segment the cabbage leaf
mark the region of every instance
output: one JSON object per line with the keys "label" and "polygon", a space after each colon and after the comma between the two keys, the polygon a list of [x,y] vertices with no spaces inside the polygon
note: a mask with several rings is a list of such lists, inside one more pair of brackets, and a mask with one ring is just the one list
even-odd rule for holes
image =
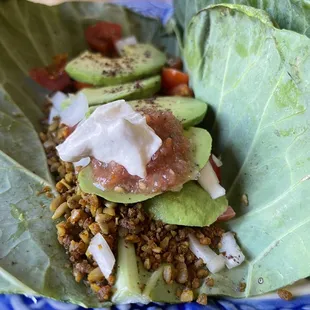
{"label": "cabbage leaf", "polygon": [[38,194],[46,186],[54,187],[48,171],[44,150],[39,138],[40,120],[44,117],[42,108],[47,92],[29,79],[28,72],[31,68],[49,64],[54,55],[67,52],[71,58],[87,48],[84,38],[84,29],[97,21],[105,20],[121,24],[124,36],[134,35],[142,42],[152,42],[173,54],[177,46],[174,37],[167,35],[159,20],[145,18],[121,7],[99,3],[67,3],[57,7],[51,7],[18,0],[0,2],[0,27],[1,31],[0,42],[1,53],[0,62],[0,226],[0,293],[16,293],[39,296],[44,296],[81,305],[85,307],[104,307],[110,304],[99,302],[98,298],[82,283],[75,282],[69,260],[62,246],[58,244],[56,229],[49,209],[50,199]]}
{"label": "cabbage leaf", "polygon": [[[307,261],[310,257],[309,192],[310,166],[310,91],[310,39],[306,36],[291,31],[278,29],[274,27],[265,12],[247,6],[225,4],[212,6],[199,12],[189,24],[185,44],[184,55],[196,98],[208,102],[214,113],[213,121],[209,120],[212,130],[211,134],[216,141],[216,148],[224,163],[222,179],[227,192],[227,198],[240,217],[229,222],[229,228],[237,233],[238,238],[247,258],[247,262],[236,269],[228,270],[216,276],[218,285],[211,292],[236,296],[248,296],[261,294],[278,288],[310,275],[310,267]],[[247,282],[245,293],[235,293],[240,282]],[[243,204],[245,194],[248,198],[249,206]]]}
{"label": "cabbage leaf", "polygon": [[310,6],[309,1],[305,0],[266,0],[262,1],[254,0],[178,0],[174,1],[175,15],[175,19],[183,36],[185,36],[186,31],[185,30],[191,19],[198,11],[210,5],[220,4],[225,3],[246,5],[252,7],[266,11],[270,16],[275,25],[281,28],[295,31],[299,33],[304,34],[310,37]]}

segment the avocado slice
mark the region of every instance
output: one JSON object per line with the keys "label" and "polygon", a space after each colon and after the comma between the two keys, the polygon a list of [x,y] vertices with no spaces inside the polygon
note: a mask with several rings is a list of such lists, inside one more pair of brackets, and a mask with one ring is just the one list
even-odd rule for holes
{"label": "avocado slice", "polygon": [[[197,99],[185,97],[172,96],[168,97],[160,97],[130,101],[126,102],[129,104],[136,110],[147,109],[149,108],[163,111],[167,110],[171,111],[176,118],[181,122],[184,128],[187,128],[199,124],[204,118],[207,111],[207,104],[204,102]],[[96,106],[89,109],[89,115],[97,108]]]}
{"label": "avocado slice", "polygon": [[208,226],[215,222],[220,215],[224,213],[228,206],[228,201],[224,196],[214,200],[211,197],[199,184],[193,181],[190,181],[184,185],[180,192],[167,192],[153,198],[153,199],[143,202],[147,212],[153,215],[155,219],[160,220],[168,224],[192,226]]}
{"label": "avocado slice", "polygon": [[146,303],[150,302],[150,299],[143,295],[140,286],[140,279],[138,269],[138,263],[135,251],[135,246],[131,243],[127,243],[124,239],[120,237],[118,241],[117,270],[116,282],[114,287],[116,290],[112,298],[112,302],[116,304],[141,303]]}
{"label": "avocado slice", "polygon": [[[141,194],[134,194],[128,193],[124,194],[113,191],[103,191],[97,187],[93,184],[92,171],[91,166],[87,166],[80,171],[78,175],[78,179],[80,187],[84,192],[91,194],[95,194],[99,196],[104,198],[109,201],[121,203],[134,203],[143,201],[152,198],[162,193],[148,194],[147,195]],[[198,168],[198,170],[202,169],[207,162],[209,158],[211,151],[211,147],[212,139],[210,135],[206,130],[199,128],[191,127],[185,134],[191,139],[194,150],[194,161]]]}
{"label": "avocado slice", "polygon": [[118,58],[107,58],[98,53],[93,53],[86,51],[68,63],[65,69],[70,77],[78,81],[98,86],[109,85],[116,85],[136,80],[145,77],[157,74],[166,62],[166,58],[165,54],[149,44],[138,44],[136,45],[128,45],[124,47],[122,57]]}
{"label": "avocado slice", "polygon": [[172,303],[177,303],[178,301],[176,294],[177,288],[181,286],[175,283],[171,285],[165,282],[162,276],[163,269],[165,265],[161,265],[158,269],[152,272],[148,271],[144,268],[143,264],[139,257],[137,257],[134,244],[125,241],[123,238],[119,237],[118,242],[118,247],[116,269],[117,267],[116,282],[114,286],[115,292],[112,297],[112,302],[116,304],[138,303],[148,303],[153,300]]}
{"label": "avocado slice", "polygon": [[[147,98],[152,96],[160,90],[161,84],[161,77],[158,75],[153,77],[124,84],[97,88],[86,88],[80,91],[87,97],[88,103],[90,106],[102,104],[111,102],[119,99],[132,100],[143,98]],[[71,102],[70,98],[64,100],[61,104],[63,108],[69,105]]]}

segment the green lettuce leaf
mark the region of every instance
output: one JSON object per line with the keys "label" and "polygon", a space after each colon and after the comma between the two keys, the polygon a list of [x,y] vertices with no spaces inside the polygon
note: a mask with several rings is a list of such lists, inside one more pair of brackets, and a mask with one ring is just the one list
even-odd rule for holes
{"label": "green lettuce leaf", "polygon": [[191,19],[197,12],[209,5],[221,4],[222,3],[238,4],[245,5],[264,10],[270,15],[274,23],[281,28],[296,31],[296,32],[310,36],[310,3],[306,0],[266,0],[262,1],[252,0],[178,0],[174,2],[175,14],[175,18],[177,22],[179,31],[185,36],[185,30]]}
{"label": "green lettuce leaf", "polygon": [[[310,266],[308,262],[310,257],[309,192],[310,166],[310,109],[310,38],[294,32],[273,27],[262,12],[250,7],[224,4],[203,9],[192,20],[188,27],[184,53],[192,84],[196,97],[209,103],[214,113],[212,135],[217,142],[216,148],[224,163],[223,176],[224,187],[228,189],[227,198],[239,216],[236,220],[229,222],[229,228],[236,232],[248,261],[239,267],[216,275],[216,288],[212,288],[212,293],[236,296],[248,296],[261,294],[278,288],[310,275]],[[240,282],[247,282],[245,293],[237,293],[236,289]],[[248,195],[249,205],[242,203],[244,194]]]}

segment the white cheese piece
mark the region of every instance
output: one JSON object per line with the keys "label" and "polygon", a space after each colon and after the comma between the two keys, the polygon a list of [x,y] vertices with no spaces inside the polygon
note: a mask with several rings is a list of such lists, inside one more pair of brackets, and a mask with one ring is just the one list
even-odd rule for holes
{"label": "white cheese piece", "polygon": [[91,254],[93,258],[96,262],[105,278],[108,278],[112,272],[115,264],[115,257],[108,244],[101,234],[97,233],[91,240],[90,244],[87,251]]}
{"label": "white cheese piece", "polygon": [[213,169],[212,166],[209,161],[208,161],[206,165],[204,167],[200,172],[200,177],[199,175],[198,183],[202,186],[204,190],[208,192],[212,198],[212,199],[216,199],[220,197],[225,195],[226,191],[225,190],[219,183],[219,181],[216,174]]}
{"label": "white cheese piece", "polygon": [[230,269],[240,265],[245,259],[245,257],[237,243],[232,232],[227,232],[223,234],[221,241],[221,248],[219,249],[220,253],[222,253],[225,258],[225,262],[226,266]]}
{"label": "white cheese piece", "polygon": [[156,135],[152,128],[147,125],[145,117],[133,110],[132,107],[123,100],[118,100],[98,107],[91,115],[91,116],[79,124],[72,134],[61,144],[57,148],[60,157],[63,161],[74,162],[88,156],[93,157],[104,163],[109,163],[113,161],[125,167],[129,174],[138,176],[142,178],[146,177],[146,166],[151,158],[160,147],[162,143],[161,139]]}

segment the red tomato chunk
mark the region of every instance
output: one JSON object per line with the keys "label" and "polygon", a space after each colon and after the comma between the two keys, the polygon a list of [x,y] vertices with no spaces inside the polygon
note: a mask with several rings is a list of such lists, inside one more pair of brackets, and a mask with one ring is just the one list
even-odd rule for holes
{"label": "red tomato chunk", "polygon": [[41,67],[30,70],[29,74],[31,78],[43,87],[51,91],[62,91],[71,85],[71,80],[67,73],[64,71],[67,61],[67,54],[61,54],[54,57],[52,63],[46,67]]}
{"label": "red tomato chunk", "polygon": [[99,22],[96,24],[88,27],[85,31],[85,37],[87,42],[91,49],[95,51],[99,52],[106,56],[115,56],[116,52],[114,44],[117,41],[121,39],[122,35],[122,30],[121,25],[107,22]]}

